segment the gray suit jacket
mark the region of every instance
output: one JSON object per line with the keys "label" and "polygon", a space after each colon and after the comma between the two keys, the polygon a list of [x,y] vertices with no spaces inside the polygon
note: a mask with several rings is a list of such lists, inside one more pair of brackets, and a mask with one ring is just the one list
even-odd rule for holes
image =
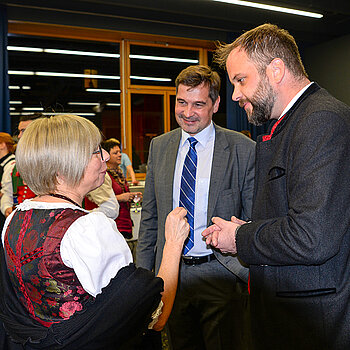
{"label": "gray suit jacket", "polygon": [[[239,133],[215,125],[215,141],[209,191],[207,218],[208,226],[213,216],[219,216],[229,221],[232,214],[243,219],[249,218],[251,214],[254,180],[255,142]],[[172,209],[173,201],[173,179],[179,143],[181,138],[181,129],[179,128],[170,132],[157,137],[152,140],[150,147],[148,162],[146,182],[143,200],[142,212],[136,260],[137,265],[145,268],[159,270],[165,238],[164,231],[166,217]],[[236,257],[215,251],[216,258],[228,269],[243,280],[248,280],[248,269],[242,266]]]}

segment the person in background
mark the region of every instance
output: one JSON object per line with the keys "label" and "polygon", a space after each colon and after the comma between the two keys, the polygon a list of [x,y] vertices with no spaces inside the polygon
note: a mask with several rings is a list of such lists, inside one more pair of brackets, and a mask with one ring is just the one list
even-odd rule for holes
{"label": "person in background", "polygon": [[[125,178],[127,178],[127,176],[130,176],[131,180],[131,183],[134,185],[138,185],[139,183],[136,178],[136,176],[132,166],[132,164],[127,154],[125,153],[121,153],[121,160],[120,165],[119,165],[122,171]],[[119,147],[121,147],[120,143],[117,139],[113,138],[112,138],[108,140],[110,140],[118,143],[119,145]]]}
{"label": "person in background", "polygon": [[258,137],[254,201],[251,221],[247,222],[233,218],[229,221],[213,218],[214,225],[203,232],[207,243],[227,253],[236,254],[249,265],[250,273],[251,319],[253,324],[253,337],[256,349],[274,349],[295,350],[326,349],[339,350],[350,349],[350,189],[350,107],[336,99],[316,83],[310,81],[304,67],[294,38],[285,30],[271,24],[264,24],[244,33],[232,43],[219,48],[216,55],[218,62],[226,66],[229,78],[234,87],[232,98],[247,112],[248,120],[256,125],[273,120],[268,133]]}
{"label": "person in background", "polygon": [[189,229],[185,218],[186,210],[177,208],[168,215],[165,228],[166,240],[162,263],[156,279],[150,271],[135,267],[132,263],[131,253],[123,237],[116,228],[115,222],[99,212],[88,212],[80,207],[86,194],[103,183],[109,158],[109,154],[100,147],[101,134],[93,123],[84,118],[73,115],[60,115],[54,117],[37,119],[30,124],[19,142],[16,153],[17,166],[24,180],[38,195],[34,198],[20,203],[7,219],[4,227],[0,252],[0,317],[12,342],[21,344],[23,349],[102,349],[133,349],[142,333],[149,327],[159,331],[163,328],[171,310],[176,290],[181,250]]}
{"label": "person in background", "polygon": [[117,200],[112,187],[112,183],[111,179],[107,173],[106,175],[103,184],[99,187],[88,193],[84,201],[84,208],[88,210],[95,211],[100,211],[104,213],[107,217],[114,220],[118,217],[119,213],[119,204]]}
{"label": "person in background", "polygon": [[132,185],[138,185],[139,183],[139,182],[136,178],[136,176],[132,166],[132,164],[127,154],[126,153],[122,153],[121,156],[122,156],[121,161],[121,166],[123,173],[125,177],[130,176]]}
{"label": "person in background", "polygon": [[[2,189],[3,187],[6,188],[12,184],[10,183],[5,183],[10,181],[11,177],[11,173],[15,163],[14,149],[15,143],[11,136],[8,133],[0,132],[0,190],[1,188],[0,195],[0,201],[3,194]],[[0,226],[2,230],[5,219],[4,215],[0,212]]]}
{"label": "person in background", "polygon": [[220,76],[206,66],[188,66],[176,78],[176,98],[175,115],[180,128],[152,139],[150,147],[136,258],[137,265],[152,270],[158,271],[164,244],[164,225],[166,217],[171,210],[179,205],[185,207],[189,213],[187,217],[191,227],[191,234],[186,243],[181,261],[179,286],[172,314],[169,320],[169,332],[172,349],[193,350],[246,349],[249,336],[249,325],[245,319],[247,312],[247,290],[248,270],[232,255],[222,254],[206,245],[200,233],[210,224],[210,218],[214,215],[221,215],[230,220],[233,211],[240,218],[250,218],[254,181],[255,142],[239,133],[219,127],[212,122],[213,114],[218,111],[220,100]]}
{"label": "person in background", "polygon": [[[2,214],[6,217],[11,213],[16,205],[23,202],[26,198],[27,199],[35,197],[35,195],[32,191],[23,181],[19,173],[15,164],[10,173],[4,175],[4,181],[3,194],[1,202],[1,210]],[[40,113],[36,113],[34,114],[25,116],[21,116],[18,126],[18,140],[22,137],[25,130],[30,125],[32,121],[44,116]]]}
{"label": "person in background", "polygon": [[116,222],[118,229],[126,239],[132,238],[132,222],[130,214],[130,203],[133,201],[142,201],[142,192],[130,192],[126,179],[120,168],[121,160],[120,142],[117,140],[112,138],[103,142],[102,146],[109,154],[109,159],[107,163],[108,169],[107,171],[112,181],[112,188],[120,206],[119,211],[119,215],[116,220]]}

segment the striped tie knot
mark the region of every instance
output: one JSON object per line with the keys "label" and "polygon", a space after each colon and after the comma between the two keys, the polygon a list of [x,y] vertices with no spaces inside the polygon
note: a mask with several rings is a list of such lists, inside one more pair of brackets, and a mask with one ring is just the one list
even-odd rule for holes
{"label": "striped tie knot", "polygon": [[190,145],[191,148],[195,150],[195,147],[198,142],[198,141],[197,139],[193,137],[189,137],[187,140],[189,141]]}

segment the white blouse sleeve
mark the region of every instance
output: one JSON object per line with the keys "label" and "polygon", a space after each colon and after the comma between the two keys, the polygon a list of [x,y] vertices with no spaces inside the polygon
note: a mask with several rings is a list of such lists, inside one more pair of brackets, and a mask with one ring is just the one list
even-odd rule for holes
{"label": "white blouse sleeve", "polygon": [[93,212],[78,219],[71,225],[62,239],[60,251],[63,262],[69,267],[73,268],[79,280],[83,287],[90,295],[95,296],[100,293],[102,288],[108,285],[110,281],[122,267],[129,265],[132,261],[132,254],[124,238],[119,232],[114,221],[106,217],[103,213]]}
{"label": "white blouse sleeve", "polygon": [[114,220],[118,217],[119,213],[119,204],[113,191],[112,184],[110,176],[106,173],[104,182],[101,186],[94,190],[88,193],[87,198],[99,206],[91,211],[102,212],[108,217]]}
{"label": "white blouse sleeve", "polygon": [[15,160],[12,161],[5,165],[1,184],[2,188],[1,190],[3,194],[2,198],[1,199],[1,211],[4,216],[7,208],[12,208],[13,206],[13,195],[12,176],[12,172],[15,165]]}

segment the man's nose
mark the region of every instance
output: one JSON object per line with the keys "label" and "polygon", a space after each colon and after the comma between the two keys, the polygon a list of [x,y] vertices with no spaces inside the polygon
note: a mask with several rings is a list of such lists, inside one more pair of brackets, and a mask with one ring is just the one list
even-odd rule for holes
{"label": "man's nose", "polygon": [[238,87],[234,87],[234,89],[232,95],[232,100],[235,101],[239,101],[242,97],[241,91],[240,91]]}
{"label": "man's nose", "polygon": [[187,105],[184,109],[183,113],[186,117],[190,117],[192,114],[192,107],[189,105]]}

